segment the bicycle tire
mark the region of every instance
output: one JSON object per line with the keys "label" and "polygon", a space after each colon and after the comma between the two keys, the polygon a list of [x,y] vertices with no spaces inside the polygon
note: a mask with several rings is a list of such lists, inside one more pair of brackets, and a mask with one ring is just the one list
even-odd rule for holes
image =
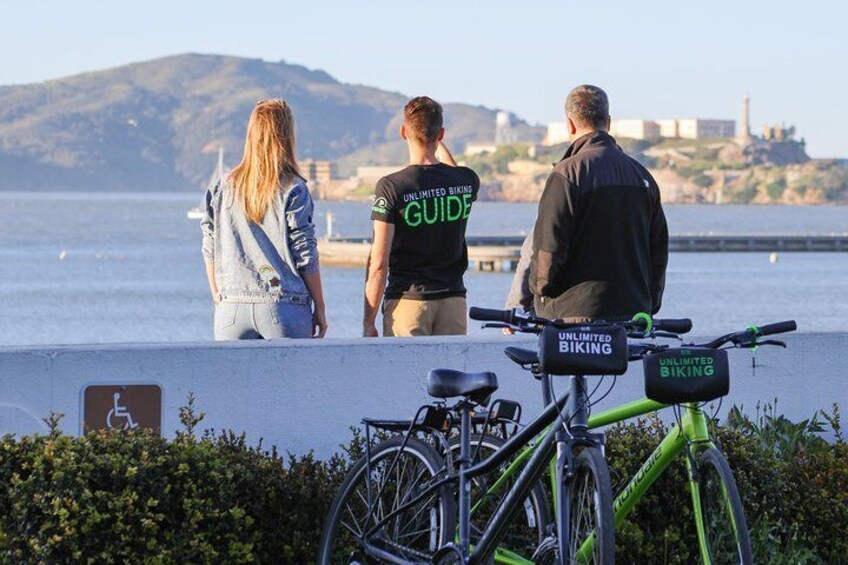
{"label": "bicycle tire", "polygon": [[578,550],[589,535],[594,535],[595,541],[592,557],[590,563],[604,565],[613,565],[615,548],[613,498],[608,467],[600,449],[596,447],[585,447],[574,456],[574,475],[565,481],[563,487],[563,495],[569,502],[568,539],[564,545],[569,553],[561,562],[567,564],[586,562],[577,560]]}
{"label": "bicycle tire", "polygon": [[753,563],[750,539],[741,499],[730,467],[722,453],[717,449],[711,448],[704,451],[699,455],[697,473],[701,511],[706,539],[699,540],[707,549],[712,565],[722,565],[729,563],[748,565]]}
{"label": "bicycle tire", "polygon": [[[360,532],[377,522],[373,515],[367,524],[361,524],[356,520],[366,521],[362,511],[354,512],[348,502],[354,496],[355,508],[364,504],[366,513],[369,505],[376,507],[375,501],[366,500],[368,488],[365,476],[367,461],[363,456],[352,467],[336,494],[326,517],[319,548],[318,563],[324,565],[381,563],[366,554],[361,543],[352,533],[353,527],[343,522],[344,515],[359,514],[359,518],[353,517]],[[406,536],[421,533],[417,538],[405,545],[386,536],[386,526],[382,528],[382,537],[373,541],[381,549],[407,561],[428,562],[435,551],[452,539],[455,531],[455,502],[450,484],[446,484],[420,503],[396,517],[388,524],[396,537],[401,537],[400,529],[415,524],[415,520],[430,519],[429,529],[402,535]],[[421,471],[421,492],[425,485],[444,469],[444,460],[433,448],[414,438],[409,438],[394,468],[400,473],[405,460],[412,461],[412,471]],[[404,436],[397,436],[380,443],[371,450],[372,497],[376,497],[380,487],[373,483],[375,473],[390,466],[403,445]],[[414,492],[411,487],[396,503],[411,500],[420,492]],[[393,497],[391,487],[387,486],[379,500]],[[433,521],[435,516],[438,520],[435,532]],[[385,509],[381,507],[381,512],[386,515]]]}
{"label": "bicycle tire", "polygon": [[[532,488],[530,494],[524,502],[524,512],[520,514],[509,527],[509,531],[500,544],[514,552],[532,554],[548,534],[547,526],[554,522],[549,508],[547,492],[541,483],[537,483]],[[505,442],[502,438],[486,434],[480,443],[481,434],[473,433],[470,442],[473,456],[479,445],[481,451],[485,449],[490,453],[481,455],[478,451],[474,461],[479,462],[501,447]],[[471,531],[473,545],[489,518],[485,516],[476,521],[473,515]],[[472,508],[478,501],[479,490],[487,487],[478,480],[472,482]],[[458,457],[460,437],[455,437],[450,440],[449,446],[452,451],[456,450],[453,457]],[[493,474],[489,474],[478,479],[485,479]]]}

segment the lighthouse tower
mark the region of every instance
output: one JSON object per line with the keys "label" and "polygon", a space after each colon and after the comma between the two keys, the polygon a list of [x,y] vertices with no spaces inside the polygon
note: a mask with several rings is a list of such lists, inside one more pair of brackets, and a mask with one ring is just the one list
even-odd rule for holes
{"label": "lighthouse tower", "polygon": [[750,98],[747,92],[743,97],[742,122],[740,131],[737,137],[740,142],[750,142],[751,139],[749,115],[750,105]]}

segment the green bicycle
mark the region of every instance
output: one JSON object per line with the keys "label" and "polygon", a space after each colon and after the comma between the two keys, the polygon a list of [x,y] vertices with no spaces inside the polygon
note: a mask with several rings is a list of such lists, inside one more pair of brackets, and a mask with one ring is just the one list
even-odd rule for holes
{"label": "green bicycle", "polygon": [[[752,563],[751,545],[740,496],[731,470],[725,458],[710,436],[702,402],[726,395],[729,376],[726,363],[719,367],[724,347],[752,348],[764,345],[786,346],[780,341],[759,339],[765,336],[794,331],[797,326],[793,320],[759,327],[752,326],[743,331],[725,335],[707,343],[676,348],[650,343],[630,344],[630,361],[644,360],[648,394],[663,401],[645,398],[589,415],[588,429],[595,429],[678,405],[679,411],[675,408],[676,421],[664,439],[615,498],[613,505],[615,527],[621,525],[651,486],[680,455],[684,455],[701,558],[704,564]],[[505,327],[521,332],[540,324],[539,319],[510,312],[475,311],[471,317],[483,321],[496,321],[495,327]],[[505,352],[510,359],[530,371],[550,390],[551,378],[543,371],[537,352],[508,346]],[[537,449],[535,441],[518,455],[496,483],[504,482],[528,461]],[[495,562],[513,565],[537,563],[540,555],[534,560],[523,558],[501,546],[495,553]],[[578,562],[588,562],[593,550],[593,540],[590,536],[578,550]],[[644,337],[673,337],[670,333],[652,328],[649,321]],[[682,380],[683,385],[671,390],[658,388],[662,379]],[[692,373],[709,376],[706,389],[692,377]],[[491,499],[497,495],[494,488],[485,497]],[[704,359],[703,363],[695,363],[690,352],[695,352],[695,359]],[[669,377],[676,369],[681,376],[677,379]],[[656,375],[662,367],[667,368],[665,376]],[[556,492],[557,484],[552,480],[551,491]]]}

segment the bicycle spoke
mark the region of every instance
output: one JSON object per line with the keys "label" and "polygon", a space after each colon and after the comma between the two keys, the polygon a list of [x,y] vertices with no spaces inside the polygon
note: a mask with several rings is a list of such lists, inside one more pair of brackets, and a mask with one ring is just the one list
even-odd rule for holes
{"label": "bicycle spoke", "polygon": [[356,537],[359,538],[361,537],[361,531],[354,530],[351,526],[350,526],[345,522],[344,521],[340,522],[341,527],[342,526],[346,529],[352,534]]}
{"label": "bicycle spoke", "polygon": [[351,510],[349,505],[346,505],[346,509],[350,515],[353,520],[353,521],[357,528],[357,531],[353,532],[358,536],[362,536],[363,530],[360,525],[357,519],[356,518],[356,514]]}

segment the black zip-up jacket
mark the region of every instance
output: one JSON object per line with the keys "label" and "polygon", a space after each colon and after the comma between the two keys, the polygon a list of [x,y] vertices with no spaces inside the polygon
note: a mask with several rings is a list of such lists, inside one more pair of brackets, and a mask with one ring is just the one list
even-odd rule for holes
{"label": "black zip-up jacket", "polygon": [[668,230],[657,184],[645,168],[622,151],[612,136],[605,132],[593,132],[579,138],[569,148],[562,160],[555,165],[541,197],[533,240],[533,253],[529,276],[536,314],[544,317],[580,321],[599,319],[615,320],[628,319],[638,312],[656,313],[661,307],[668,256]]}

